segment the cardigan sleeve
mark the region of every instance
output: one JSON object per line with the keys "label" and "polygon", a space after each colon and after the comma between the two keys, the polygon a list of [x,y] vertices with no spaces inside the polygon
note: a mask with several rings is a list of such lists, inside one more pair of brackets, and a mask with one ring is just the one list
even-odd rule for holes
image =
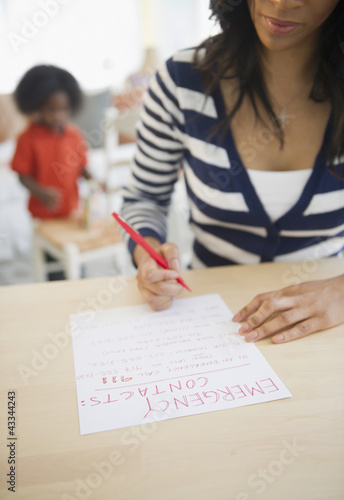
{"label": "cardigan sleeve", "polygon": [[[171,58],[160,69],[152,79],[149,88],[144,97],[143,108],[137,127],[137,141],[136,152],[128,182],[122,193],[123,201],[121,216],[143,236],[153,236],[162,242],[166,241],[167,231],[167,216],[172,194],[185,151],[184,140],[184,116],[178,104],[176,86],[173,76],[173,62]],[[134,250],[135,242],[126,235],[123,235],[127,242],[130,252]]]}

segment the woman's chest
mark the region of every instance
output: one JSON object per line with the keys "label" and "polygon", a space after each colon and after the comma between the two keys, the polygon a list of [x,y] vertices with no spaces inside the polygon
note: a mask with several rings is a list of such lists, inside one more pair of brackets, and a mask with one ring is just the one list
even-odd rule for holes
{"label": "woman's chest", "polygon": [[280,122],[282,126],[283,144],[281,141],[278,129],[273,121],[262,112],[263,122],[256,118],[248,103],[244,104],[231,122],[231,132],[242,163],[246,168],[259,170],[278,171],[312,169],[318,154],[322,147],[331,109],[330,103],[314,103],[310,101],[302,106],[281,109],[278,113]]}

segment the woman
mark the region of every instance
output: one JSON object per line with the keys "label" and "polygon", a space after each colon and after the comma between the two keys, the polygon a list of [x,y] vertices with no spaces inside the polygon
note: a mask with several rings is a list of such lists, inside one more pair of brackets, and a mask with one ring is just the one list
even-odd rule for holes
{"label": "woman", "polygon": [[[171,243],[165,243],[168,205],[179,167],[183,166],[190,208],[190,223],[195,235],[193,267],[232,264],[248,264],[266,261],[301,260],[339,255],[344,249],[344,45],[343,40],[344,0],[244,0],[240,2],[211,0],[211,8],[221,25],[222,33],[206,41],[198,49],[178,52],[157,74],[150,87],[138,131],[138,148],[130,182],[126,190],[122,214],[166,259],[172,270],[163,270],[139,247],[130,241],[129,246],[138,269],[138,283],[142,294],[154,310],[168,308],[182,288],[175,280],[180,269],[178,249]],[[270,336],[275,343],[285,342],[344,322],[344,275],[332,279],[309,282],[260,295],[234,316],[234,320],[244,322],[239,331],[249,342]]]}

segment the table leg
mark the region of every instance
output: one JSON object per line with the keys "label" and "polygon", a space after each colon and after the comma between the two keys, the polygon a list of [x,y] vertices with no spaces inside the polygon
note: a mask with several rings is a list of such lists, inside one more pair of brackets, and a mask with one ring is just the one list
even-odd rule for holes
{"label": "table leg", "polygon": [[46,269],[44,251],[41,245],[39,236],[35,235],[33,237],[33,256],[34,272],[35,282],[41,282],[46,281]]}
{"label": "table leg", "polygon": [[72,280],[76,280],[80,279],[81,275],[81,269],[79,255],[79,251],[78,247],[74,244],[69,243],[64,246],[65,262],[66,279]]}

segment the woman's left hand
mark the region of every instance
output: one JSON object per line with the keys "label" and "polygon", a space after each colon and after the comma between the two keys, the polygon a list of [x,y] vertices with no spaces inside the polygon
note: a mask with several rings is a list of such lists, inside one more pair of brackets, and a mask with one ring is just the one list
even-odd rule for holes
{"label": "woman's left hand", "polygon": [[247,306],[242,309],[233,317],[233,321],[244,322],[239,330],[239,334],[245,335],[245,340],[249,342],[259,340],[273,335],[272,340],[275,344],[297,339],[321,330],[326,329],[344,322],[344,275],[329,279],[308,282],[287,287],[280,290],[257,295]]}

